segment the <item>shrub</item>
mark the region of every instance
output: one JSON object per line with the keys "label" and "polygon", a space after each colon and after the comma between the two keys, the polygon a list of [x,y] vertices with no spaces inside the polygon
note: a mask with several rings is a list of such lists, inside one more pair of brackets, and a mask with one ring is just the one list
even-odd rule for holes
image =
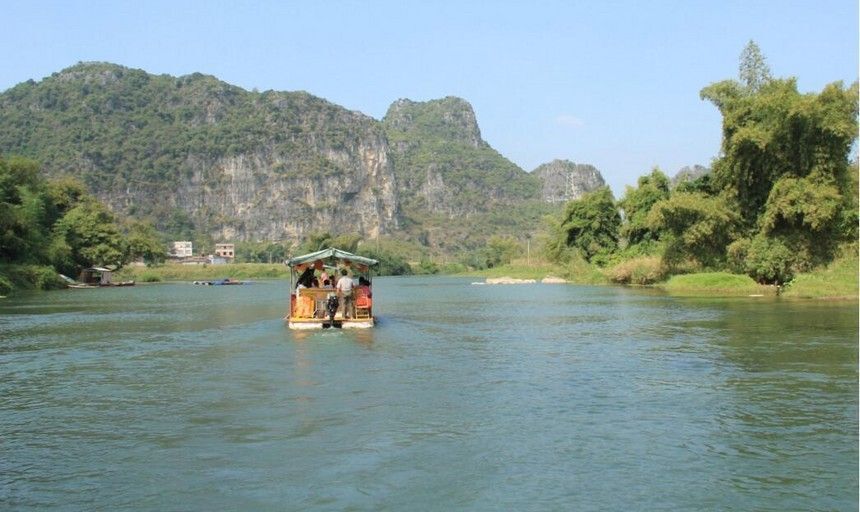
{"label": "shrub", "polygon": [[656,256],[646,256],[631,259],[618,264],[609,269],[605,272],[608,279],[614,283],[642,285],[653,284],[665,279],[667,272],[661,261],[661,258]]}
{"label": "shrub", "polygon": [[139,281],[144,282],[161,282],[163,277],[153,272],[145,272],[140,275]]}
{"label": "shrub", "polygon": [[4,296],[10,294],[13,288],[13,285],[11,281],[4,276],[0,275],[0,295]]}
{"label": "shrub", "polygon": [[33,284],[36,289],[43,290],[60,288],[65,287],[65,283],[60,279],[55,269],[49,266],[41,266],[29,265],[25,267],[25,272],[29,281]]}
{"label": "shrub", "polygon": [[746,249],[745,272],[759,283],[782,284],[791,280],[794,275],[794,267],[797,254],[789,248],[780,238],[766,238],[758,236],[751,241]]}

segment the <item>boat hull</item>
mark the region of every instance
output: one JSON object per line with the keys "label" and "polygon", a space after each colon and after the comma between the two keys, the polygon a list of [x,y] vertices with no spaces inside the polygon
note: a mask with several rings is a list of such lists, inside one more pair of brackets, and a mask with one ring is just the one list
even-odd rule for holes
{"label": "boat hull", "polygon": [[373,318],[361,319],[336,319],[332,322],[328,319],[294,319],[288,319],[288,328],[298,330],[311,330],[329,328],[360,329],[373,328],[375,323]]}

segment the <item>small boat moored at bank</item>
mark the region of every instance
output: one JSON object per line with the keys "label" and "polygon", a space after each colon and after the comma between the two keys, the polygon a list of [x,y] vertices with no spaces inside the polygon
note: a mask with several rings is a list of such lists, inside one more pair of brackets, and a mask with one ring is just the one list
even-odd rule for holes
{"label": "small boat moored at bank", "polygon": [[93,267],[82,270],[77,282],[61,274],[60,275],[67,283],[68,288],[84,289],[88,289],[106,287],[112,287],[135,286],[135,280],[115,282],[112,279],[112,270],[101,267]]}

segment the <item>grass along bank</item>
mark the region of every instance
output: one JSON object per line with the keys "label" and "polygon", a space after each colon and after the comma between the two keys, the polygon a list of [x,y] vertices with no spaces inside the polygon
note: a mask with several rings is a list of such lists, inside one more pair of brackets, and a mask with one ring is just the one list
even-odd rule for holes
{"label": "grass along bank", "polygon": [[683,295],[748,296],[778,295],[778,287],[758,284],[750,276],[719,272],[710,272],[708,273],[701,273],[678,275],[673,276],[664,283],[654,286],[672,294]]}
{"label": "grass along bank", "polygon": [[857,299],[860,294],[860,288],[858,276],[858,256],[856,248],[852,248],[845,251],[843,255],[825,268],[808,273],[798,274],[786,287],[782,296],[800,298],[837,299]]}
{"label": "grass along bank", "polygon": [[148,282],[209,280],[223,278],[246,279],[289,279],[289,270],[284,264],[246,263],[215,265],[186,265],[169,263],[163,265],[148,267],[125,267],[117,273],[116,280],[134,280],[141,283]]}

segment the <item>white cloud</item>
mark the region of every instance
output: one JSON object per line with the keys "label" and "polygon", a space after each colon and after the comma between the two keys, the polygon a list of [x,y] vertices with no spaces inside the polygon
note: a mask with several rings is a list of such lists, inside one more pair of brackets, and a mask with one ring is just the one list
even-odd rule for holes
{"label": "white cloud", "polygon": [[563,114],[556,117],[556,124],[563,126],[574,128],[580,128],[584,127],[584,121],[577,117],[571,115]]}

